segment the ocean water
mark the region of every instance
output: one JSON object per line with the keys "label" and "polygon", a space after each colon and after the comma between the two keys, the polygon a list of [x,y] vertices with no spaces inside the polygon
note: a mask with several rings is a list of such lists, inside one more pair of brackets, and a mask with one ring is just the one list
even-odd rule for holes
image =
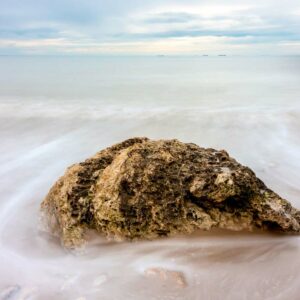
{"label": "ocean water", "polygon": [[300,57],[82,57],[1,57],[0,62],[0,299],[214,299],[300,299],[300,239],[296,236],[276,236],[268,234],[219,232],[201,233],[148,242],[122,243],[110,242],[91,234],[86,248],[78,253],[65,251],[57,240],[39,226],[39,206],[51,186],[70,164],[83,160],[103,148],[127,138],[135,136],[146,136],[153,139],[176,138],[185,142],[193,142],[205,147],[225,149],[240,162],[251,167],[268,186],[300,209]]}

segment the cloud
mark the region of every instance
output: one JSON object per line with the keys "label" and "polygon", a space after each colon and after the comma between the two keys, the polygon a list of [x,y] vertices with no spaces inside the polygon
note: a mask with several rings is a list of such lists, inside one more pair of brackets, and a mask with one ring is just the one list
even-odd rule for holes
{"label": "cloud", "polygon": [[88,1],[80,0],[75,1],[67,0],[38,1],[30,0],[19,1],[15,0],[2,2],[0,12],[0,54],[19,53],[26,54],[30,53],[109,54],[113,53],[126,54],[156,54],[160,53],[171,54],[191,54],[208,52],[212,53],[223,52],[244,54],[261,52],[266,54],[275,46],[278,53],[289,53],[294,54],[298,51],[297,44],[300,40],[300,5],[297,0],[287,0],[283,3],[279,0],[252,1],[246,0],[242,2],[234,0],[223,1],[219,0],[204,0],[200,2],[195,0],[180,1],[172,0],[125,0],[92,0]]}

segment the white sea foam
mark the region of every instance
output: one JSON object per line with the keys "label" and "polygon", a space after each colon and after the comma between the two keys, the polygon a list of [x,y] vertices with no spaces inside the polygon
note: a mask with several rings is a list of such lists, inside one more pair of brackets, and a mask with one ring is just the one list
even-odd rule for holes
{"label": "white sea foam", "polygon": [[[151,138],[177,138],[186,142],[193,142],[203,146],[224,149],[241,162],[251,167],[270,187],[300,208],[300,137],[300,109],[295,99],[299,91],[293,83],[295,74],[282,74],[277,78],[271,76],[277,66],[274,61],[267,62],[266,71],[260,65],[257,72],[243,71],[248,61],[232,71],[228,63],[204,65],[209,75],[222,71],[232,76],[221,81],[206,80],[200,62],[173,62],[181,71],[180,75],[169,74],[170,63],[144,62],[140,60],[134,67],[141,65],[142,71],[125,72],[121,71],[116,75],[103,74],[95,69],[90,84],[88,79],[75,89],[82,98],[76,97],[69,89],[69,79],[60,77],[61,84],[56,92],[55,87],[59,82],[53,77],[49,83],[48,97],[41,98],[39,94],[47,84],[35,74],[15,81],[15,88],[0,86],[0,194],[0,299],[221,299],[262,299],[297,299],[299,294],[300,242],[299,237],[219,232],[194,234],[188,237],[180,237],[149,242],[121,243],[110,242],[90,232],[88,246],[79,253],[67,253],[56,238],[39,229],[39,204],[53,183],[68,165],[86,158],[100,149],[132,136],[147,136]],[[237,85],[237,91],[227,90],[242,81],[238,78],[241,73],[248,76],[243,83],[244,91]],[[291,92],[284,100],[278,97],[278,84],[280,77],[284,83],[280,87],[281,97],[287,89]],[[270,100],[272,93],[268,74],[274,79],[274,104]],[[133,94],[141,96],[143,91],[144,99],[130,101]],[[189,90],[190,102],[179,97]],[[96,91],[97,78],[102,80],[99,87],[105,90]],[[134,66],[134,61],[120,63],[127,67]],[[94,84],[91,96],[86,87]],[[67,72],[76,68],[66,63]],[[257,91],[253,91],[253,83],[259,83]],[[104,63],[105,71],[110,70],[109,63]],[[0,75],[4,74],[8,69],[0,68]],[[217,101],[224,91],[224,101]],[[263,94],[259,101],[252,97]],[[49,70],[55,70],[42,60]],[[112,61],[112,70],[118,62]],[[105,102],[105,96],[114,100]],[[280,65],[289,63],[283,59]],[[0,76],[2,83],[7,80]],[[66,100],[59,98],[62,93]],[[35,81],[41,85],[34,87]],[[205,101],[205,96],[212,101]],[[28,83],[32,89],[30,94]]]}

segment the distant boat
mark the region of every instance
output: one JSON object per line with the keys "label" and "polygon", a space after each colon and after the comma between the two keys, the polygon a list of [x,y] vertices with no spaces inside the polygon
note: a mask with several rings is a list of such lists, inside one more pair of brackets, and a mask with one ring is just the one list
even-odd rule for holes
{"label": "distant boat", "polygon": [[228,55],[225,54],[219,54],[218,56],[224,57]]}
{"label": "distant boat", "polygon": [[162,54],[158,54],[160,55],[157,55],[157,57],[164,57],[166,56]]}
{"label": "distant boat", "polygon": [[201,56],[205,56],[205,57],[209,55],[205,54],[204,54]]}

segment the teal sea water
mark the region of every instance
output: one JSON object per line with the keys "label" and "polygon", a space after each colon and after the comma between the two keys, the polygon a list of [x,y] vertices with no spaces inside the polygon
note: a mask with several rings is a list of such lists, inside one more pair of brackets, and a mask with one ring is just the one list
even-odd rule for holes
{"label": "teal sea water", "polygon": [[[300,57],[128,57],[34,57],[0,56],[0,279],[0,299],[122,299],[151,299],[154,291],[164,299],[216,299],[220,295],[225,299],[298,299],[300,282],[299,274],[300,268],[300,242],[298,237],[275,237],[270,235],[202,234],[157,241],[117,244],[92,237],[85,251],[76,255],[64,252],[57,240],[39,228],[39,204],[53,183],[70,164],[82,160],[107,146],[133,136],[147,136],[154,139],[174,138],[208,147],[227,150],[236,159],[252,168],[265,183],[300,209]],[[179,278],[183,277],[186,285],[182,287]]]}

